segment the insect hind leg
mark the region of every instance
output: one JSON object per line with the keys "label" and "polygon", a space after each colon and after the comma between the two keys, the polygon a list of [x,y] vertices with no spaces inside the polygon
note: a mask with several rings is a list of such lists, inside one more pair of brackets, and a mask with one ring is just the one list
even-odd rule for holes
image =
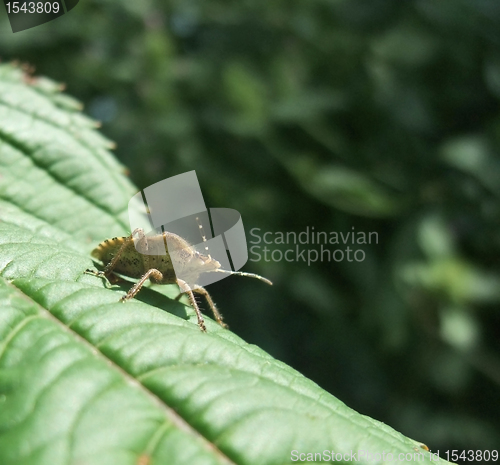
{"label": "insect hind leg", "polygon": [[104,276],[108,278],[112,274],[113,270],[120,259],[127,246],[134,240],[134,235],[138,235],[138,244],[140,243],[146,253],[148,249],[148,244],[146,236],[142,228],[138,228],[133,231],[131,235],[126,238],[123,242],[118,251],[111,261],[107,264],[103,272],[102,272]]}
{"label": "insect hind leg", "polygon": [[84,273],[92,275],[104,279],[106,287],[108,287],[108,284],[116,284],[116,283],[124,281],[125,280],[111,272],[107,275],[106,275],[104,271],[99,271],[90,269],[86,269]]}
{"label": "insect hind leg", "polygon": [[208,303],[213,313],[216,320],[223,328],[228,329],[228,324],[224,323],[223,318],[221,314],[218,310],[215,304],[210,295],[206,289],[200,286],[196,286],[193,288],[193,292],[197,293],[204,296]]}

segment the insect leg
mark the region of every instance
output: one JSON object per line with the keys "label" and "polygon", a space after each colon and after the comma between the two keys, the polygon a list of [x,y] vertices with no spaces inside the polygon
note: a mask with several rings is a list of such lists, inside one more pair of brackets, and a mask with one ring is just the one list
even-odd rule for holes
{"label": "insect leg", "polygon": [[101,278],[105,278],[108,283],[110,284],[114,284],[120,281],[124,281],[123,279],[111,273],[107,276],[105,275],[104,271],[98,271],[90,269],[86,269],[84,273],[93,275],[94,276]]}
{"label": "insect leg", "polygon": [[186,282],[180,279],[177,279],[177,283],[181,291],[179,295],[176,300],[178,300],[183,293],[187,293],[190,301],[196,313],[198,322],[198,326],[200,327],[201,331],[206,332],[206,328],[203,317],[194,296],[193,292],[187,284]]}
{"label": "insect leg", "polygon": [[213,313],[216,320],[222,327],[227,329],[228,325],[223,322],[223,320],[222,316],[218,310],[210,295],[206,289],[200,286],[197,286],[193,288],[193,292],[203,295],[207,301]]}
{"label": "insect leg", "polygon": [[131,288],[127,294],[119,300],[123,302],[130,299],[135,297],[135,296],[140,290],[146,281],[148,279],[152,276],[155,280],[159,282],[163,280],[163,274],[159,270],[152,268],[147,271],[135,285]]}

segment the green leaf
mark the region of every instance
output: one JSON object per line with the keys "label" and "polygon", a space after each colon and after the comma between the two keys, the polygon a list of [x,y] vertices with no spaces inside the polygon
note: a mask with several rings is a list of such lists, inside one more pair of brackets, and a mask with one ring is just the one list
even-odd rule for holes
{"label": "green leaf", "polygon": [[402,210],[403,202],[399,197],[395,197],[395,193],[391,193],[385,186],[356,171],[339,165],[329,164],[321,164],[314,161],[314,157],[309,154],[294,154],[287,159],[280,155],[279,157],[284,163],[290,173],[299,183],[306,192],[325,204],[353,214],[371,217],[381,217],[393,215]]}
{"label": "green leaf", "polygon": [[[132,302],[118,303],[128,285],[111,286],[83,271],[93,265],[89,253],[97,242],[109,237],[127,234],[127,204],[136,190],[123,174],[124,170],[107,150],[112,145],[96,132],[94,123],[79,113],[80,104],[59,93],[59,86],[46,79],[36,79],[9,65],[0,66],[0,461],[1,465],[89,464],[93,465],[198,464],[273,464],[294,463],[292,452],[358,454],[361,450],[374,454],[413,454],[417,452],[430,456],[417,443],[379,422],[356,413],[302,375],[207,319],[208,334],[199,331],[193,309],[168,297],[177,294],[175,285],[145,289]],[[358,463],[373,463],[369,458],[358,456]]]}

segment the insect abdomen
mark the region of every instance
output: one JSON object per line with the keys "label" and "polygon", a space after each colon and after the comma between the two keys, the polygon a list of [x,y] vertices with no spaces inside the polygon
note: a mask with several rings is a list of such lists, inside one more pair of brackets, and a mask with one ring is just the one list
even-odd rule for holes
{"label": "insect abdomen", "polygon": [[[131,241],[127,245],[113,269],[115,272],[134,278],[139,278],[145,273],[142,256],[135,248],[133,241]],[[119,237],[104,241],[95,249],[92,252],[92,256],[102,261],[105,266],[109,264],[118,252],[120,248],[128,239],[127,237]]]}

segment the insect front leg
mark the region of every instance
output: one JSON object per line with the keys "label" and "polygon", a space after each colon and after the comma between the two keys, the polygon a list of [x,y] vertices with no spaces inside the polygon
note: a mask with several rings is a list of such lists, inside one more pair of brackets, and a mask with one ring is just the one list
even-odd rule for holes
{"label": "insect front leg", "polygon": [[147,271],[135,285],[131,288],[127,294],[119,300],[123,302],[130,299],[135,297],[135,296],[140,290],[146,281],[148,279],[151,277],[160,283],[163,279],[163,274],[159,270],[152,268]]}
{"label": "insect front leg", "polygon": [[183,293],[187,293],[190,301],[196,313],[198,322],[198,326],[200,327],[201,331],[206,332],[206,328],[203,317],[199,308],[192,290],[190,288],[185,281],[181,280],[182,279],[177,279],[177,283],[181,291],[181,293],[177,296],[176,301],[181,297]]}
{"label": "insect front leg", "polygon": [[227,329],[228,325],[223,322],[223,320],[222,316],[218,310],[210,295],[206,289],[200,286],[196,286],[193,288],[193,292],[203,295],[207,301],[213,313],[216,320],[222,327]]}

